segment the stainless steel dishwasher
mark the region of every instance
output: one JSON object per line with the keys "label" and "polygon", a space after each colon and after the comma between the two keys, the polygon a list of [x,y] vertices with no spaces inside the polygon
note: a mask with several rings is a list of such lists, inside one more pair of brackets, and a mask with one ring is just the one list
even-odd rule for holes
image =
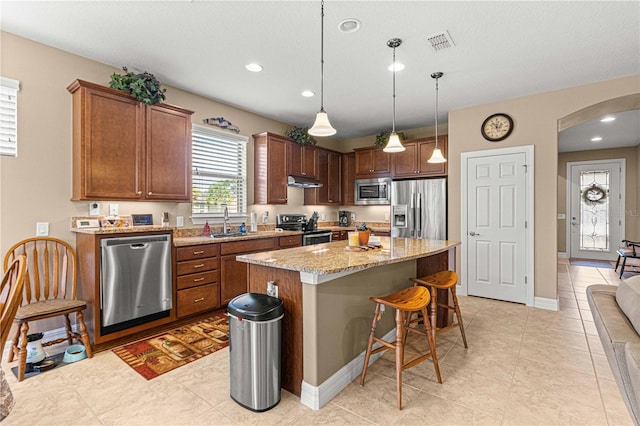
{"label": "stainless steel dishwasher", "polygon": [[171,234],[161,235],[111,238],[101,239],[101,332],[106,334],[164,317],[169,316],[172,305],[171,244]]}

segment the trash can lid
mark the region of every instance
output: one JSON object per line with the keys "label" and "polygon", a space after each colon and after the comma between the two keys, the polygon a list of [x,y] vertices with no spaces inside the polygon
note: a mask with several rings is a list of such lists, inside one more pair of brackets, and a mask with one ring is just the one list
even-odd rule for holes
{"label": "trash can lid", "polygon": [[242,319],[254,321],[266,321],[280,317],[283,313],[283,302],[278,298],[259,293],[246,293],[236,297],[229,302],[227,307],[228,313]]}

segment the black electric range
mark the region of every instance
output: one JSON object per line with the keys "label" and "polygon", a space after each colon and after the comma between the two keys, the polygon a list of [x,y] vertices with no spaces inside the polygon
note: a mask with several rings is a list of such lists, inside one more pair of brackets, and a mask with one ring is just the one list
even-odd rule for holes
{"label": "black electric range", "polygon": [[278,214],[276,217],[276,227],[284,230],[293,231],[303,231],[302,242],[302,246],[331,242],[332,231],[328,230],[317,229],[317,222],[314,215],[311,219],[308,219],[306,214]]}

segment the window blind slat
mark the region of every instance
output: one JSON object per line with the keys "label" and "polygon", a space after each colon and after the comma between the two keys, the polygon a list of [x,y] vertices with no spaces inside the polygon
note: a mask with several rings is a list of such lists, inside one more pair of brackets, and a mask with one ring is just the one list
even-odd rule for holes
{"label": "window blind slat", "polygon": [[0,77],[0,155],[17,157],[17,93],[19,89],[19,82],[16,80]]}

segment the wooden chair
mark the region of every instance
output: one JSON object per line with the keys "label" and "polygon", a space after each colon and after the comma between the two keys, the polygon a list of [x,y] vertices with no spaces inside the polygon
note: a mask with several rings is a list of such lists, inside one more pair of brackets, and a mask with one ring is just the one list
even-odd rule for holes
{"label": "wooden chair", "polygon": [[[430,308],[431,316],[431,322],[433,325],[433,336],[435,342],[436,333],[446,331],[457,326],[460,330],[465,348],[468,348],[461,312],[458,301],[456,291],[456,285],[458,281],[458,275],[453,271],[442,271],[425,277],[409,279],[417,285],[420,285],[430,289],[432,301]],[[438,307],[453,309],[457,318],[456,322],[439,329],[436,328],[437,320],[437,313]],[[439,303],[437,299],[437,289],[449,290],[452,296],[453,306],[447,304]]]}
{"label": "wooden chair", "polygon": [[[65,242],[54,238],[42,237],[26,239],[14,245],[6,254],[4,260],[5,269],[16,258],[23,254],[27,259],[27,272],[25,278],[23,305],[17,311],[14,322],[18,327],[12,341],[9,361],[13,361],[15,355],[19,360],[19,381],[23,381],[26,366],[27,350],[27,338],[30,322],[58,316],[64,316],[67,337],[45,342],[42,346],[48,346],[60,343],[67,340],[70,346],[75,338],[84,344],[89,359],[93,355],[82,312],[86,307],[86,302],[76,298],[76,256],[72,247]],[[79,332],[74,331],[71,326],[69,314],[76,313]]]}
{"label": "wooden chair", "polygon": [[0,285],[0,360],[2,360],[3,352],[9,333],[12,324],[21,302],[25,276],[27,260],[25,256],[18,256],[10,265],[6,271]]}
{"label": "wooden chair", "polygon": [[[367,370],[371,355],[388,349],[395,349],[397,400],[397,409],[402,410],[402,371],[415,365],[427,359],[432,358],[438,382],[442,383],[441,375],[438,362],[435,344],[431,330],[431,326],[426,308],[430,301],[430,294],[426,288],[418,286],[407,288],[395,293],[382,297],[371,297],[370,300],[376,303],[375,311],[368,342],[361,378],[361,386],[364,386]],[[378,322],[381,317],[381,305],[396,309],[395,319],[396,323],[396,339],[394,343],[388,342],[374,336],[375,330]],[[415,332],[426,336],[430,351],[408,362],[404,363],[404,346],[408,332]],[[425,330],[410,327],[407,318],[414,312],[421,312]],[[372,351],[374,342],[380,343],[382,346]]]}
{"label": "wooden chair", "polygon": [[622,240],[623,245],[617,251],[618,256],[616,264],[614,271],[617,271],[621,258],[622,262],[619,277],[621,279],[625,270],[626,263],[628,258],[640,258],[640,242],[638,242],[627,240]]}

